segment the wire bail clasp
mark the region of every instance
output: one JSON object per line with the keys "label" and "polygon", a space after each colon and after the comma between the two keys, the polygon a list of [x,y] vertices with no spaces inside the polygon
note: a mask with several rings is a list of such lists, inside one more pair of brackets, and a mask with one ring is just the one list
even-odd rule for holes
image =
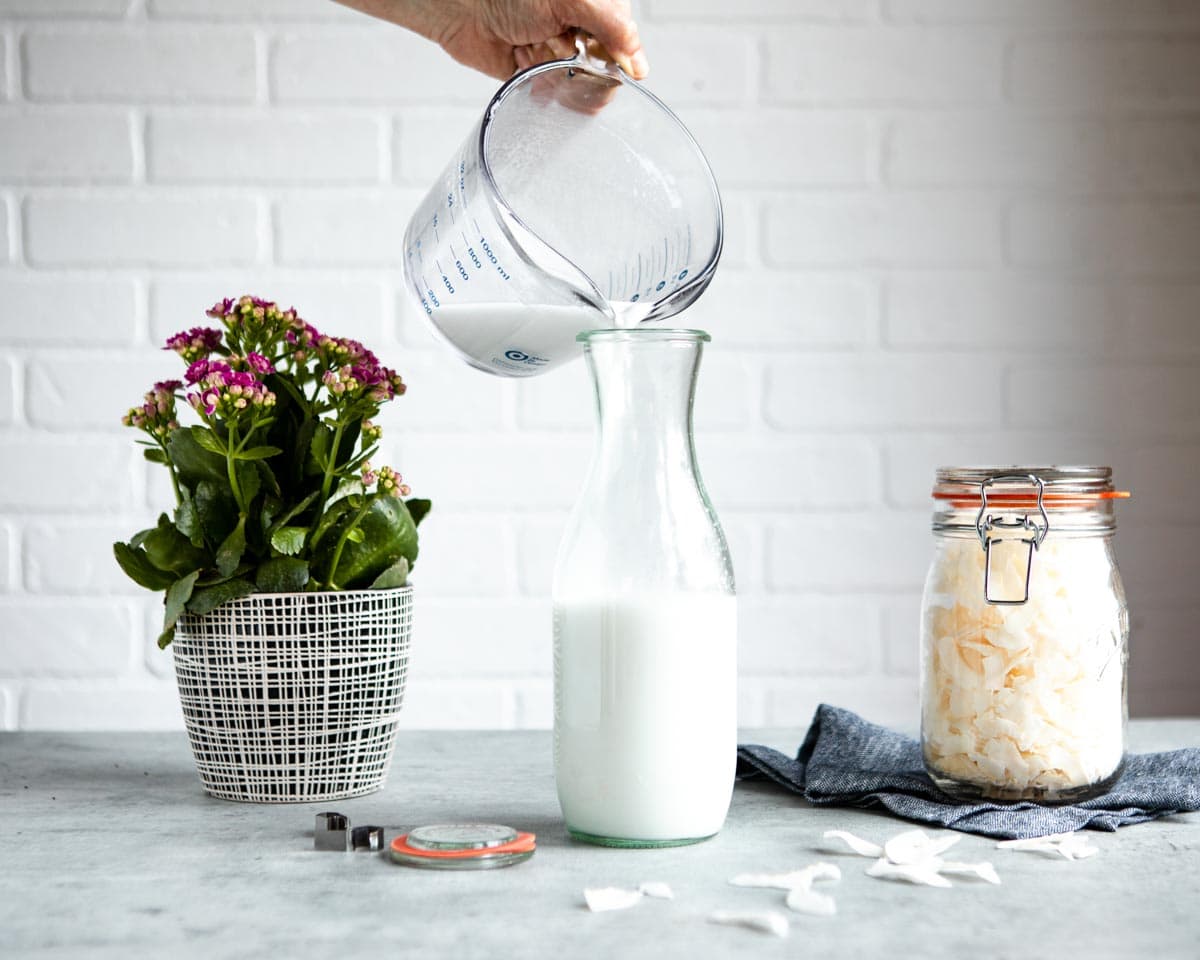
{"label": "wire bail clasp", "polygon": [[[1049,531],[1049,520],[1044,504],[1045,483],[1040,477],[1031,474],[987,478],[980,483],[981,506],[975,524],[977,533],[985,552],[984,596],[987,603],[995,605],[1019,605],[1028,602],[1033,552],[1038,549]],[[988,513],[988,490],[990,486],[1005,483],[1033,484],[1037,488],[1036,518],[1027,513],[1017,519],[1008,519]],[[993,596],[993,562],[997,556],[1011,555],[1019,546],[1024,546],[1024,585],[1020,596]]]}

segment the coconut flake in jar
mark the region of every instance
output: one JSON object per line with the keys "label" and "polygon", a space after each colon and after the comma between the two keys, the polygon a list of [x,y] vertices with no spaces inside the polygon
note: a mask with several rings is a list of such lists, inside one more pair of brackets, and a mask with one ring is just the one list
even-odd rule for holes
{"label": "coconut flake in jar", "polygon": [[[926,582],[922,621],[922,744],[927,770],[942,789],[956,797],[1066,802],[1103,792],[1120,770],[1124,749],[1127,610],[1111,547],[1113,493],[1108,468],[1010,468],[982,470],[939,470],[936,550]],[[1038,509],[1038,485],[1030,477],[1042,479],[1044,513]],[[996,480],[1020,474],[1021,482]],[[985,482],[988,503],[979,495]]]}

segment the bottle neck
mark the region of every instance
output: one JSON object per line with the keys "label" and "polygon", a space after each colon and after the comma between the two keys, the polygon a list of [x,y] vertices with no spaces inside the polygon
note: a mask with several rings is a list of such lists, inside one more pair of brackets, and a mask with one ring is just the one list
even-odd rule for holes
{"label": "bottle neck", "polygon": [[692,439],[692,414],[694,394],[704,336],[692,331],[634,329],[593,333],[585,342],[585,351],[595,390],[598,429],[597,446],[598,465],[619,466],[623,476],[670,467],[684,466],[690,474],[694,471],[694,451]]}

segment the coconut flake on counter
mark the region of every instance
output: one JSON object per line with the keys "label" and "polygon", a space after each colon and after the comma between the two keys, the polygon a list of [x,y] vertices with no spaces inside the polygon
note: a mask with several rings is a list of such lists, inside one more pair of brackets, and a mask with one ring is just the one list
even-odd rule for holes
{"label": "coconut flake on counter", "polygon": [[974,876],[994,884],[1000,884],[1000,879],[991,863],[983,862],[974,864],[943,860],[939,856],[962,839],[961,834],[948,834],[931,837],[922,830],[916,829],[898,834],[886,842],[882,847],[848,832],[839,830],[825,831],[823,837],[841,839],[853,851],[863,857],[879,857],[866,872],[868,876],[884,879],[903,880],[912,883],[941,887],[953,886],[943,874]]}
{"label": "coconut flake on counter", "polygon": [[789,935],[789,922],[786,916],[774,911],[723,911],[716,911],[709,915],[709,922],[718,924],[739,926],[784,938]]}
{"label": "coconut flake on counter", "polygon": [[[1015,606],[988,605],[982,589],[986,556],[974,537],[941,542],[926,588],[924,688],[921,729],[927,763],[946,777],[1003,791],[1061,791],[1102,781],[1117,769],[1123,753],[1123,671],[1121,661],[1122,612],[1119,598],[1110,585],[1111,565],[1105,541],[1096,538],[1046,539],[1033,560],[1029,601]],[[993,590],[1010,596],[1025,577],[1025,551],[997,551],[992,564]]]}
{"label": "coconut flake on counter", "polygon": [[669,885],[664,882],[655,882],[644,882],[639,885],[638,890],[643,896],[659,899],[673,900],[674,896],[673,892]]}
{"label": "coconut flake on counter", "polygon": [[828,880],[837,881],[841,879],[841,871],[835,865],[819,862],[802,869],[783,874],[739,874],[729,881],[730,885],[749,887],[770,888],[788,890],[810,886],[814,880]]}
{"label": "coconut flake on counter", "polygon": [[1031,838],[1001,841],[996,844],[997,848],[1050,854],[1054,856],[1060,856],[1068,860],[1076,860],[1090,857],[1098,853],[1099,849],[1091,844],[1082,834],[1075,832],[1067,832]]}
{"label": "coconut flake on counter", "polygon": [[639,890],[633,890],[611,887],[604,888],[588,888],[584,890],[585,901],[590,911],[595,912],[605,912],[630,908],[639,902],[644,894]]}

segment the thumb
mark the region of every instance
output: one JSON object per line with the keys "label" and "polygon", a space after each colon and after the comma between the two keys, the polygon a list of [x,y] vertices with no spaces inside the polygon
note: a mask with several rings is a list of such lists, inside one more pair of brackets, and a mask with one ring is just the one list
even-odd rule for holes
{"label": "thumb", "polygon": [[636,79],[645,79],[649,72],[648,62],[644,53],[636,25],[629,14],[627,4],[614,0],[579,0],[566,11],[567,19],[596,38],[608,51],[614,60],[628,73]]}

